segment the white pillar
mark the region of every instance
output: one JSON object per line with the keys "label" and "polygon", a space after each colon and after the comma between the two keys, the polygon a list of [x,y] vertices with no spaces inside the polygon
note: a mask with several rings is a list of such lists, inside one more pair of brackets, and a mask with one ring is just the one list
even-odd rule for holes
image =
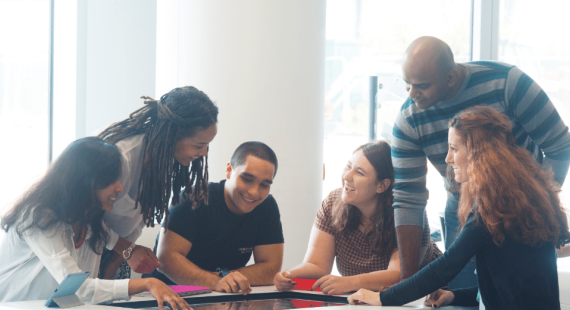
{"label": "white pillar", "polygon": [[153,96],[155,89],[157,0],[125,0],[121,1],[107,0],[90,1],[86,0],[56,0],[54,11],[55,20],[54,43],[54,159],[72,140],[94,134],[112,123],[123,119],[144,103],[138,98],[142,95]]}
{"label": "white pillar", "polygon": [[[177,85],[161,85],[158,96],[176,86],[192,85],[208,94],[220,109],[218,134],[210,147],[210,180],[217,181],[223,179],[225,166],[237,146],[246,141],[262,141],[274,149],[279,161],[279,168],[271,192],[279,204],[285,239],[284,269],[302,262],[316,212],[321,205],[322,169],[325,34],[325,0],[291,0],[283,1],[249,0],[236,1],[230,0],[191,0],[158,2],[159,21],[159,39],[164,31],[170,31],[163,26],[163,19],[179,21],[178,28],[170,28],[171,34],[178,32],[178,63],[175,67],[171,61],[163,61],[160,57],[173,57],[173,52],[157,47],[158,63],[170,64],[172,73],[178,76]],[[167,10],[162,5],[177,6],[177,10]],[[168,68],[161,68],[158,72],[168,72]],[[169,17],[159,12],[174,14]]]}

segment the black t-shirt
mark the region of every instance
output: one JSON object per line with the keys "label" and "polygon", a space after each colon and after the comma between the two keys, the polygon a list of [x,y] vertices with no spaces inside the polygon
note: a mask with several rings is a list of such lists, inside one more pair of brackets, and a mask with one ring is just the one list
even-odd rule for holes
{"label": "black t-shirt", "polygon": [[[214,271],[218,268],[233,270],[244,267],[250,259],[254,246],[284,243],[282,228],[278,207],[274,198],[270,195],[251,212],[243,215],[235,215],[227,207],[224,197],[225,180],[218,183],[209,183],[209,204],[207,205],[201,202],[199,208],[192,210],[190,201],[185,201],[178,205],[171,207],[168,224],[168,229],[176,233],[192,243],[192,247],[186,257],[201,269],[208,271]],[[155,270],[152,275],[164,280]]]}

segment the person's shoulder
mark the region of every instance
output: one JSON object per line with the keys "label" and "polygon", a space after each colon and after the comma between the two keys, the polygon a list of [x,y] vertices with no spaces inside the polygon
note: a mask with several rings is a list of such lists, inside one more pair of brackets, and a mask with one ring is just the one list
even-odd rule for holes
{"label": "person's shoulder", "polygon": [[343,189],[342,187],[331,191],[324,200],[321,208],[322,208],[325,213],[330,214],[331,211],[334,205],[342,199],[342,193]]}
{"label": "person's shoulder", "polygon": [[335,201],[339,199],[341,199],[342,195],[343,187],[341,187],[333,190],[328,194],[326,199],[328,200]]}
{"label": "person's shoulder", "polygon": [[491,70],[499,72],[507,72],[516,67],[514,65],[508,64],[502,62],[494,61],[473,61],[466,63],[460,64],[467,68],[472,72],[487,71]]}
{"label": "person's shoulder", "polygon": [[412,98],[408,97],[402,105],[398,114],[397,115],[395,123],[396,124],[409,120],[411,118],[413,118],[414,114],[419,113],[417,112],[421,112],[424,110],[419,109],[412,99]]}
{"label": "person's shoulder", "polygon": [[[180,203],[176,205],[172,205],[170,208],[170,216],[177,216],[195,214],[202,214],[210,212],[218,212],[213,209],[220,205],[220,195],[223,202],[223,184],[214,182],[210,182],[208,185],[208,204],[203,200],[200,201],[198,207],[194,207],[194,202],[187,198],[185,198],[185,194],[181,193]],[[222,194],[219,192],[222,191]]]}
{"label": "person's shoulder", "polygon": [[225,180],[222,180],[218,182],[210,182],[208,183],[208,187],[209,193],[214,193],[219,192],[224,190]]}
{"label": "person's shoulder", "polygon": [[126,153],[142,147],[142,145],[144,138],[144,134],[138,134],[140,135],[136,135],[125,138],[117,142],[116,145],[121,151],[122,153]]}
{"label": "person's shoulder", "polygon": [[465,227],[480,228],[485,227],[485,224],[482,217],[480,213],[474,210],[471,210],[471,211],[468,215],[465,221]]}
{"label": "person's shoulder", "polygon": [[214,206],[216,207],[221,206],[225,206],[224,189],[225,191],[225,180],[221,180],[223,181],[215,182],[209,182],[208,185],[208,205],[206,205],[202,200],[200,207],[198,208],[202,208],[203,206],[207,206],[211,207]]}
{"label": "person's shoulder", "polygon": [[437,109],[435,106],[428,109],[427,110],[421,109],[414,103],[413,99],[408,97],[400,109],[399,113],[398,113],[394,122],[394,129],[393,136],[400,136],[401,133],[404,133],[409,136],[417,138],[418,133],[417,131],[419,126],[427,122],[431,122],[431,119],[435,113],[432,111]]}

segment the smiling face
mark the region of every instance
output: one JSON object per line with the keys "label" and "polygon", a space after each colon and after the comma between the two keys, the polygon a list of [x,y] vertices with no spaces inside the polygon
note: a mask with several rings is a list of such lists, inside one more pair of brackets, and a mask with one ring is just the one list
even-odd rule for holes
{"label": "smiling face", "polygon": [[443,75],[434,63],[425,61],[405,61],[403,65],[403,78],[406,84],[406,89],[409,93],[409,97],[413,99],[417,107],[424,110],[429,108],[441,101],[446,100],[450,92],[448,82],[446,79],[448,77]]}
{"label": "smiling face", "polygon": [[119,180],[118,180],[103,189],[96,190],[97,199],[101,202],[103,211],[110,211],[113,209],[113,205],[119,193],[123,192],[123,188]]}
{"label": "smiling face", "polygon": [[275,172],[275,166],[270,162],[248,154],[245,163],[236,167],[232,167],[231,163],[228,163],[226,173],[227,179],[225,183],[224,192],[225,201],[230,211],[237,215],[242,215],[252,211],[268,197]]}
{"label": "smiling face", "polygon": [[202,156],[206,156],[207,155],[209,143],[213,140],[217,133],[217,124],[213,124],[206,129],[202,129],[197,131],[195,135],[191,137],[187,137],[180,140],[176,143],[174,157],[181,165],[185,166],[189,166],[191,162],[197,159]]}
{"label": "smiling face", "polygon": [[377,174],[373,166],[365,156],[362,150],[357,150],[352,156],[345,167],[342,177],[343,183],[342,200],[346,203],[360,208],[369,205],[374,206],[377,204],[378,194],[384,192],[386,185],[377,180]]}
{"label": "smiling face", "polygon": [[450,128],[448,134],[448,139],[449,147],[447,156],[445,161],[453,168],[455,177],[455,181],[459,183],[463,183],[469,181],[468,170],[468,151],[466,146],[456,133],[454,128]]}

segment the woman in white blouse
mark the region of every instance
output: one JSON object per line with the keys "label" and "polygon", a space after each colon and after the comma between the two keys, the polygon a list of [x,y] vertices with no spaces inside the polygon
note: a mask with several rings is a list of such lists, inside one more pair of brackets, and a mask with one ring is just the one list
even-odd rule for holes
{"label": "woman in white blouse", "polygon": [[67,274],[83,271],[91,271],[90,276],[76,293],[84,302],[94,304],[128,299],[130,295],[147,290],[157,299],[159,308],[166,302],[184,309],[190,309],[187,303],[161,282],[155,279],[113,280],[96,279],[102,250],[109,237],[109,232],[102,220],[104,212],[112,210],[114,201],[123,188],[118,179],[121,172],[121,154],[116,146],[94,137],[87,137],[76,141],[70,144],[50,168],[45,176],[27,192],[2,220],[2,227],[7,233],[0,247],[0,302],[31,300],[45,300],[50,296]]}

